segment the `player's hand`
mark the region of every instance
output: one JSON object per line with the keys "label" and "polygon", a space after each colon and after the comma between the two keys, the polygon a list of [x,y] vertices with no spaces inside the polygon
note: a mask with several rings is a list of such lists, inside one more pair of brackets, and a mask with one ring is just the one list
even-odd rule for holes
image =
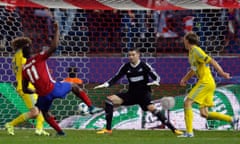
{"label": "player's hand", "polygon": [[109,84],[108,83],[103,83],[103,84],[96,86],[92,89],[95,89],[105,88],[109,87]]}
{"label": "player's hand", "polygon": [[187,81],[183,79],[181,79],[180,84],[180,86],[186,86],[187,85]]}
{"label": "player's hand", "polygon": [[226,79],[230,79],[231,77],[229,73],[224,72],[220,74],[220,75]]}
{"label": "player's hand", "polygon": [[155,81],[147,83],[148,86],[160,86],[159,82],[158,81]]}
{"label": "player's hand", "polygon": [[54,29],[55,31],[59,30],[59,26],[58,22],[55,21],[53,24]]}

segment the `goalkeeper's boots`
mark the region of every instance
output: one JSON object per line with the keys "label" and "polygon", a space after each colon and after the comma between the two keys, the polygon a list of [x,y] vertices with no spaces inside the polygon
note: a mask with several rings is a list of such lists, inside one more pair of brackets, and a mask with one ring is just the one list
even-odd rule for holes
{"label": "goalkeeper's boots", "polygon": [[180,130],[175,129],[173,132],[174,134],[179,135],[183,135],[184,133]]}
{"label": "goalkeeper's boots", "polygon": [[49,135],[51,134],[46,131],[42,129],[36,129],[35,132],[36,135],[41,136],[51,136]]}
{"label": "goalkeeper's boots", "polygon": [[9,135],[15,135],[14,132],[14,127],[8,123],[7,124],[6,122],[5,127]]}
{"label": "goalkeeper's boots", "polygon": [[234,117],[231,123],[233,130],[238,130],[239,117]]}
{"label": "goalkeeper's boots", "polygon": [[89,113],[92,114],[93,114],[103,111],[103,108],[101,108],[92,106],[90,107],[89,108]]}
{"label": "goalkeeper's boots", "polygon": [[112,130],[103,129],[99,131],[98,130],[97,134],[112,134]]}
{"label": "goalkeeper's boots", "polygon": [[189,138],[194,137],[194,134],[192,133],[185,133],[179,136],[177,137]]}

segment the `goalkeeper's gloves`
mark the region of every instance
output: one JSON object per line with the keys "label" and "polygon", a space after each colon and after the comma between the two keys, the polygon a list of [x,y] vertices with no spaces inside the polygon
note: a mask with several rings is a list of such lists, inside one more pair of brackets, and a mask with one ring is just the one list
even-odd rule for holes
{"label": "goalkeeper's gloves", "polygon": [[155,81],[147,83],[148,86],[155,86],[153,85],[157,86],[160,86],[159,81]]}
{"label": "goalkeeper's gloves", "polygon": [[106,88],[109,87],[109,84],[110,83],[106,82],[102,84],[94,87],[94,89]]}

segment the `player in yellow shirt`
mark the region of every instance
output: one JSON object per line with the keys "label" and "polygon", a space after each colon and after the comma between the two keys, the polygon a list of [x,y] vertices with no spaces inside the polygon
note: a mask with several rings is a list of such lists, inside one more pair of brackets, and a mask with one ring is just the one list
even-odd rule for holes
{"label": "player in yellow shirt", "polygon": [[218,73],[221,76],[227,79],[230,79],[230,74],[225,72],[224,71],[221,67],[214,59],[209,56],[198,46],[199,44],[199,38],[195,33],[191,32],[188,32],[184,37],[184,43],[185,47],[189,52],[189,62],[191,66],[191,68],[185,76],[181,79],[180,84],[182,86],[186,86],[187,82],[191,77],[195,75],[198,79],[197,83],[196,84],[185,98],[184,103],[184,110],[186,129],[186,133],[178,137],[194,137],[193,129],[192,124],[193,119],[192,104],[196,103],[200,105],[200,112],[201,116],[209,120],[221,120],[226,121],[234,125],[238,123],[238,119],[236,117],[236,119],[228,115],[216,112],[208,112],[208,108],[214,106],[213,100],[214,96],[214,92],[216,87],[215,81],[212,75],[209,64],[210,65],[211,64]]}
{"label": "player in yellow shirt", "polygon": [[[17,46],[16,44],[20,44],[23,45],[26,43],[31,43],[31,40],[25,37],[21,37],[14,39],[12,42],[12,46],[15,50],[16,52],[13,57],[12,62],[12,67],[16,77],[17,83],[17,88],[16,88],[18,93],[22,98],[29,109],[29,112],[24,113],[19,116],[10,122],[9,122],[5,124],[5,128],[7,129],[9,135],[14,135],[14,126],[15,126],[31,118],[36,118],[36,127],[35,134],[38,135],[42,135],[49,136],[49,133],[43,130],[44,119],[41,113],[39,115],[38,113],[39,111],[37,107],[35,107],[35,103],[37,99],[37,94],[27,94],[23,93],[22,84],[22,66],[26,63],[26,59],[24,58],[22,53],[22,49]],[[34,86],[31,84],[29,84],[29,88],[34,90]]]}

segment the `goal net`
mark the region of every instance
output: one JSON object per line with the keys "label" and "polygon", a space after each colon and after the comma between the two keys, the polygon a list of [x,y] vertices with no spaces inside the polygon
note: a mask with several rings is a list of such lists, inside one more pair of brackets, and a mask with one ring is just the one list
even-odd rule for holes
{"label": "goal net", "polygon": [[[15,77],[12,70],[11,61],[14,52],[10,45],[11,40],[19,36],[29,36],[33,41],[33,49],[36,53],[49,47],[51,41],[53,36],[53,21],[58,21],[60,28],[60,43],[57,50],[54,54],[48,61],[51,72],[54,79],[60,81],[69,76],[74,76],[80,78],[84,81],[83,87],[96,106],[103,107],[105,96],[127,90],[127,81],[124,77],[118,84],[110,88],[102,90],[93,90],[94,86],[104,82],[113,76],[121,65],[127,61],[127,49],[134,47],[139,47],[142,53],[142,60],[147,62],[152,65],[161,77],[161,87],[153,87],[153,99],[157,107],[162,108],[158,100],[164,96],[174,96],[176,101],[176,105],[170,112],[170,120],[179,128],[185,128],[183,117],[183,101],[184,97],[192,86],[196,83],[196,79],[191,79],[187,88],[179,87],[179,81],[189,68],[186,51],[183,44],[183,37],[186,32],[193,31],[199,35],[201,47],[210,55],[216,58],[225,70],[236,76],[240,71],[237,66],[240,61],[238,57],[240,52],[239,43],[240,30],[239,27],[240,18],[238,9],[219,9],[219,6],[228,6],[228,3],[215,3],[212,1],[198,1],[194,8],[191,1],[178,2],[174,0],[165,1],[153,0],[127,0],[126,3],[119,1],[78,1],[62,0],[61,2],[32,0],[31,3],[27,1],[17,2],[0,0],[0,29],[1,33],[0,38],[0,103],[0,126],[3,127],[5,123],[10,121],[22,113],[28,111],[23,101],[16,91],[15,86]],[[63,100],[55,100],[51,110],[62,127],[67,128],[102,128],[106,123],[104,119],[104,111],[94,115],[82,116],[78,114],[77,108],[81,100],[76,99],[73,94],[69,94],[67,98]],[[113,128],[133,128],[144,129],[163,128],[160,121],[157,121],[155,117],[149,113],[144,113],[138,106],[116,108],[114,113]],[[239,86],[235,83],[232,85],[225,85],[213,69],[213,74],[219,86],[216,91],[214,99],[215,105],[211,110],[220,112],[234,116],[238,116],[240,99],[239,90]],[[219,129],[228,129],[232,127],[227,123],[216,121],[207,121],[199,116],[198,106],[194,105],[194,127],[198,129],[206,129],[210,128]],[[25,127],[34,127],[34,119],[20,126]],[[94,5],[92,8],[88,5]]]}

